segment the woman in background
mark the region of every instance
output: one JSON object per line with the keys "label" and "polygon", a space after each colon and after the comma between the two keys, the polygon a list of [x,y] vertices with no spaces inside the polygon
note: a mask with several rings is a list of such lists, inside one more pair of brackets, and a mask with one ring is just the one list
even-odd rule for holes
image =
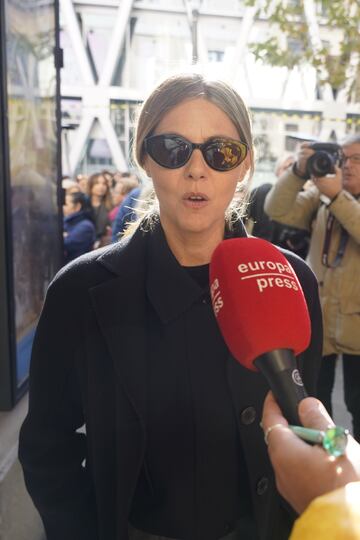
{"label": "woman in background", "polygon": [[120,173],[115,184],[111,191],[112,197],[113,208],[109,213],[109,219],[111,224],[113,223],[116,217],[120,207],[123,201],[129,192],[136,188],[139,184],[139,183],[136,177],[132,175],[130,176],[120,176]]}
{"label": "woman in background", "polygon": [[108,181],[102,173],[98,173],[90,176],[88,180],[88,190],[92,212],[92,218],[95,226],[96,234],[95,248],[109,243],[110,239],[109,235],[111,231],[109,218],[108,214],[112,207],[112,202],[111,193]]}

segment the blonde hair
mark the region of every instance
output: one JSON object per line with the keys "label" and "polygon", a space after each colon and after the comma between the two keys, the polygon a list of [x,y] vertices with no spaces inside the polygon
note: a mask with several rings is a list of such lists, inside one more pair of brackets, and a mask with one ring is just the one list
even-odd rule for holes
{"label": "blonde hair", "polygon": [[[168,112],[180,103],[189,100],[202,98],[214,104],[224,112],[234,124],[239,134],[240,139],[247,144],[249,151],[250,165],[247,177],[246,187],[242,191],[241,200],[234,198],[234,202],[230,205],[226,216],[228,224],[244,215],[250,190],[250,181],[254,172],[254,150],[250,115],[247,107],[238,93],[224,81],[207,79],[199,73],[186,73],[172,76],[166,79],[156,87],[143,103],[140,109],[135,132],[133,150],[133,158],[138,167],[143,169],[145,156],[144,140],[153,133],[159,123]],[[153,205],[152,209],[139,221],[143,221],[156,212]],[[132,232],[135,227],[131,226]]]}

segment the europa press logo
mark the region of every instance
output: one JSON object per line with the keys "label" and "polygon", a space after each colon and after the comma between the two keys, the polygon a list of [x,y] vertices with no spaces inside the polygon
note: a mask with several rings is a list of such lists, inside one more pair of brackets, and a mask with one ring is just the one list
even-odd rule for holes
{"label": "europa press logo", "polygon": [[270,260],[266,261],[261,260],[259,261],[253,261],[239,264],[237,268],[241,275],[241,280],[255,279],[260,293],[264,292],[266,289],[277,288],[284,288],[291,289],[295,291],[299,291],[299,286],[293,270],[290,265],[275,261]]}

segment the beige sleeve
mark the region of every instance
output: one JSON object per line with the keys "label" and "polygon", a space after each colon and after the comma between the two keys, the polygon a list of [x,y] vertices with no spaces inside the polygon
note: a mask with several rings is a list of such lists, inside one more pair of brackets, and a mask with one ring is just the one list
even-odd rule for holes
{"label": "beige sleeve", "polygon": [[329,206],[329,210],[347,231],[352,238],[360,245],[360,202],[352,196],[349,192],[343,190]]}
{"label": "beige sleeve", "polygon": [[311,223],[319,205],[319,190],[314,186],[302,192],[304,181],[293,174],[292,171],[286,171],[277,181],[266,197],[264,207],[265,211],[269,216],[272,219],[283,224],[307,230],[310,229]]}

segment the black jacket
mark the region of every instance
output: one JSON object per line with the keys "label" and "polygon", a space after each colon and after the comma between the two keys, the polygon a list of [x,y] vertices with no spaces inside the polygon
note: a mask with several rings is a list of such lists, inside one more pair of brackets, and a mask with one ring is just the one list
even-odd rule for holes
{"label": "black jacket", "polygon": [[[61,270],[50,286],[36,333],[31,364],[29,413],[21,429],[19,455],[24,471],[26,485],[42,517],[49,540],[126,540],[129,511],[143,461],[146,443],[145,421],[146,413],[146,337],[145,328],[146,306],[146,253],[149,234],[162,234],[160,226],[152,233],[137,231],[131,239],[83,256]],[[280,540],[288,537],[291,520],[275,488],[271,467],[259,422],[263,403],[268,387],[262,375],[244,369],[240,381],[234,360],[229,355],[228,380],[239,411],[239,432],[247,463],[255,513],[261,540]],[[315,279],[305,263],[291,253],[285,253],[298,275],[306,296],[314,328],[320,329],[318,334],[313,333],[310,347],[300,358],[300,368],[309,393],[314,394],[322,339],[320,310]],[[85,422],[86,435],[77,431]]]}

